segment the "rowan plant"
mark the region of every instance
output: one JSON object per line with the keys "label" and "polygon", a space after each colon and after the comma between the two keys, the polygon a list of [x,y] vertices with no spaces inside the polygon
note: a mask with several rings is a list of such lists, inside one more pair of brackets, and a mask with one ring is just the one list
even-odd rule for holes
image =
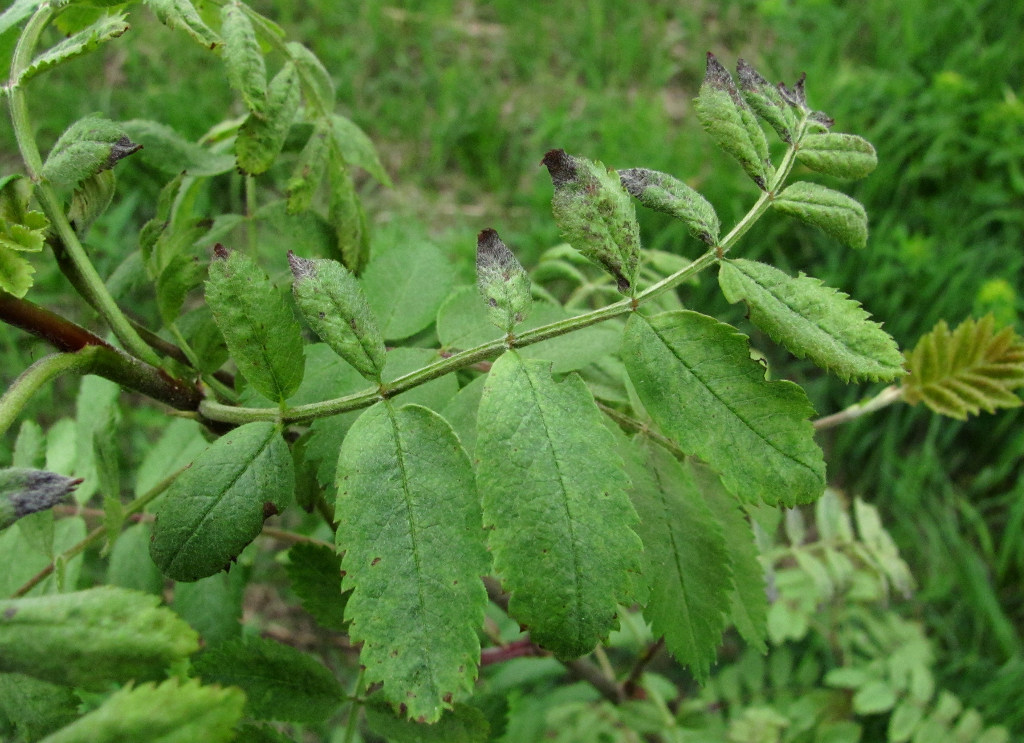
{"label": "rowan plant", "polygon": [[[481,677],[480,667],[515,667],[517,655],[580,680],[607,704],[676,719],[660,677],[644,670],[663,647],[675,661],[676,677],[707,683],[724,635],[733,628],[757,652],[786,634],[756,516],[813,503],[825,492],[828,475],[816,432],[902,400],[958,417],[1021,403],[1012,390],[1024,383],[1024,342],[988,319],[937,329],[907,355],[858,302],[821,281],[741,257],[767,211],[778,212],[825,231],[841,250],[864,250],[869,234],[864,207],[825,181],[863,178],[876,166],[875,148],[809,105],[804,81],[774,85],[740,59],[735,77],[710,53],[694,111],[712,141],[736,160],[751,181],[752,206],[737,223],[724,230],[712,204],[679,177],[645,168],[616,169],[557,148],[542,156],[553,185],[552,214],[565,240],[528,272],[494,228],[477,235],[476,286],[464,283],[445,254],[429,244],[372,243],[355,175],[390,182],[367,135],[338,112],[331,75],[310,51],[244,2],[148,0],[142,4],[179,39],[204,46],[238,98],[197,142],[156,120],[113,121],[98,113],[72,122],[43,156],[26,95],[72,59],[131,41],[130,2],[17,0],[0,17],[0,33],[20,28],[4,93],[24,170],[0,178],[0,317],[54,347],[15,378],[0,401],[0,430],[11,431],[35,393],[62,375],[82,375],[74,416],[21,421],[0,483],[4,601],[0,601],[0,724],[23,740],[286,740],[339,726],[339,740],[357,740],[363,723],[390,740],[485,740],[527,705],[514,678]],[[858,406],[820,418],[799,385],[775,377],[740,329],[682,303],[679,287],[710,272],[768,340],[844,381],[890,384]],[[304,650],[238,624],[245,584],[283,564],[289,600],[313,617],[329,640],[320,649]],[[112,275],[101,275],[89,247],[89,227],[120,199],[116,176],[131,168],[162,176],[162,189]],[[674,254],[643,249],[635,204],[682,219],[695,239]],[[66,296],[82,298],[93,311],[81,323],[31,300],[34,270],[44,261],[57,264]],[[134,417],[127,407],[166,412],[164,426],[138,456],[138,471],[121,471]],[[217,209],[229,184],[242,184],[242,209]],[[63,19],[65,37],[48,47],[49,27]],[[892,555],[882,550],[871,565],[884,574]],[[637,648],[621,641],[628,627],[639,628]],[[100,549],[85,571],[81,555]]]}

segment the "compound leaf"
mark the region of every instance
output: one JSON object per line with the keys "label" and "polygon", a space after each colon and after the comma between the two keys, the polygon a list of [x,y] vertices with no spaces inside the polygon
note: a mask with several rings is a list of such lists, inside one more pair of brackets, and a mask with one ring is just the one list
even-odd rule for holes
{"label": "compound leaf", "polygon": [[401,706],[411,719],[434,723],[457,695],[471,690],[481,653],[476,629],[483,625],[486,596],[480,577],[489,570],[470,460],[446,420],[426,408],[411,404],[398,409],[386,401],[369,409],[351,426],[338,458],[337,545],[344,552],[342,589],[353,591],[346,606],[352,640],[364,643],[360,656],[368,683],[383,682],[383,693],[395,708]]}
{"label": "compound leaf", "polygon": [[244,638],[220,643],[200,654],[192,663],[194,673],[206,683],[240,687],[245,693],[245,711],[248,717],[312,724],[324,722],[343,701],[344,692],[333,674],[311,656],[287,645],[250,635]]}
{"label": "compound leaf", "polygon": [[252,259],[237,251],[230,254],[219,245],[209,270],[209,279],[206,284],[206,300],[224,337],[228,348],[240,371],[258,392],[272,401],[282,402],[294,393],[301,383],[304,369],[304,360],[301,330],[290,308],[273,286],[267,276]]}
{"label": "compound leaf", "polygon": [[186,657],[198,649],[197,635],[189,626],[169,609],[159,606],[159,597],[114,587],[106,586],[77,592],[0,601],[0,671],[21,673],[55,683],[102,690],[112,682],[161,678],[169,665]]}
{"label": "compound leaf", "polygon": [[150,551],[153,560],[166,576],[178,581],[194,581],[221,571],[260,533],[265,518],[283,510],[291,499],[294,486],[293,459],[278,429],[271,423],[255,422],[238,427],[214,442],[170,487],[158,510]]}
{"label": "compound leaf", "polygon": [[813,428],[807,419],[815,412],[800,387],[788,381],[765,381],[763,367],[751,358],[747,338],[728,325],[693,311],[673,311],[647,318],[634,313],[627,323],[623,353],[627,371],[645,408],[661,429],[686,451],[697,455],[719,472],[729,490],[750,503],[760,499],[769,505],[807,503],[819,497],[825,485],[823,455],[813,438]]}
{"label": "compound leaf", "polygon": [[58,65],[90,52],[105,43],[124,34],[130,27],[122,13],[113,15],[104,16],[84,29],[75,33],[33,59],[13,84],[15,86],[20,86],[37,75]]}
{"label": "compound leaf", "polygon": [[634,475],[633,501],[641,520],[637,530],[643,542],[651,576],[650,597],[643,611],[656,635],[664,635],[667,649],[682,663],[688,665],[701,683],[706,682],[726,625],[726,615],[733,586],[722,528],[704,500],[690,471],[665,450],[636,438],[632,443],[633,453],[640,460],[642,473]]}
{"label": "compound leaf", "polygon": [[844,194],[815,183],[801,181],[792,184],[782,191],[772,202],[773,206],[780,211],[818,228],[850,247],[858,249],[866,246],[868,229],[866,212],[861,204]]}
{"label": "compound leaf", "polygon": [[1022,402],[1014,390],[1024,386],[1024,340],[1009,327],[996,331],[994,316],[988,315],[979,320],[968,318],[952,332],[943,320],[927,333],[907,356],[908,377],[903,381],[904,399],[911,404],[922,402],[935,412],[962,420],[983,410],[992,413],[998,408],[1018,407]]}
{"label": "compound leaf", "polygon": [[44,739],[44,743],[123,743],[127,741],[146,741],[150,743],[188,743],[201,740],[205,743],[224,743],[235,738],[234,726],[241,718],[245,697],[238,689],[201,686],[194,680],[171,679],[159,685],[149,684],[121,689],[108,698],[96,709]]}
{"label": "compound leaf", "polygon": [[870,315],[845,294],[824,285],[817,279],[801,274],[796,279],[769,265],[743,259],[720,262],[719,283],[727,299],[732,303],[742,300],[748,304],[751,321],[798,357],[811,359],[814,363],[847,381],[851,379],[891,380],[903,374],[902,366],[903,358],[894,340],[876,323],[869,320]]}
{"label": "compound leaf", "polygon": [[801,139],[797,153],[797,159],[812,170],[843,179],[860,179],[870,174],[877,165],[876,151],[870,142],[856,135],[825,132],[827,133],[808,133]]}
{"label": "compound leaf", "polygon": [[210,49],[217,47],[223,43],[219,35],[207,26],[190,0],[144,0],[160,22],[172,29],[180,28],[200,44]]}
{"label": "compound leaf", "polygon": [[616,623],[616,604],[632,601],[641,564],[641,543],[633,529],[637,518],[626,494],[629,483],[612,437],[584,382],[574,373],[558,384],[551,376],[549,362],[523,358],[512,350],[500,356],[488,374],[479,408],[476,454],[478,462],[477,481],[497,571],[510,593],[509,613],[530,630],[532,639],[564,659],[588,654]]}

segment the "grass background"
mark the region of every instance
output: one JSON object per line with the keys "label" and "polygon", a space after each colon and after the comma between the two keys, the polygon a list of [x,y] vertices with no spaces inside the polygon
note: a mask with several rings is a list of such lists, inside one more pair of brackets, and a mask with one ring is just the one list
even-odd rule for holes
{"label": "grass background", "polygon": [[[791,272],[804,270],[860,300],[906,348],[942,317],[952,324],[989,311],[1021,332],[1024,238],[1024,14],[1015,0],[969,2],[780,0],[715,3],[609,0],[339,3],[311,1],[254,4],[315,50],[337,81],[339,108],[370,133],[396,186],[360,183],[377,234],[425,234],[456,256],[470,255],[478,229],[494,226],[529,265],[559,238],[549,213],[550,183],[539,162],[545,151],[557,146],[618,168],[643,166],[672,173],[702,191],[715,205],[726,228],[756,199],[756,190],[702,132],[691,108],[709,49],[730,67],[742,56],[771,79],[792,82],[805,70],[810,103],[836,118],[835,130],[861,134],[876,144],[880,166],[865,182],[838,186],[866,204],[872,230],[867,250],[855,252],[770,214],[736,249],[738,255],[764,258]],[[958,423],[902,406],[845,427],[827,439],[831,480],[879,506],[921,584],[916,609],[942,643],[941,681],[993,721],[1024,727],[1024,466],[1024,415],[1018,410]],[[32,101],[42,143],[52,142],[71,120],[99,109],[112,118],[155,117],[196,138],[218,121],[231,94],[203,50],[158,26],[140,8],[133,13],[133,43],[108,46],[100,75],[92,58],[74,62],[36,86]],[[151,211],[155,184],[122,175],[121,202],[96,225],[89,240],[101,266],[111,270]],[[836,384],[774,353],[775,372],[803,382],[820,412],[831,412],[873,392],[872,387]],[[701,249],[680,225],[644,212],[641,229],[646,246],[693,256]],[[39,351],[19,335],[0,329],[5,378],[11,378]],[[688,306],[741,318],[721,300],[712,281],[684,290]],[[19,168],[9,129],[0,126],[0,164],[5,172]],[[62,301],[41,265],[35,302]],[[10,52],[11,33],[0,39],[0,51]],[[45,394],[37,403],[42,419],[49,401]]]}

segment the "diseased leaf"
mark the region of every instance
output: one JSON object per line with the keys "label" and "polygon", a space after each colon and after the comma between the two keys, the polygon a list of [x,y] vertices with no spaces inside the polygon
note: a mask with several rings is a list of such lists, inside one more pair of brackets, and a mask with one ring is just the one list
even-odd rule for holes
{"label": "diseased leaf", "polygon": [[245,697],[238,689],[203,686],[192,680],[170,679],[159,685],[149,684],[121,689],[105,700],[101,706],[46,738],[42,743],[121,743],[144,740],[150,743],[190,743],[196,741],[207,743],[225,743],[235,738],[234,726],[240,720]]}
{"label": "diseased leaf", "polygon": [[427,725],[404,719],[396,715],[388,709],[369,703],[366,708],[367,723],[371,730],[391,743],[485,743],[490,740],[490,727],[485,716],[478,708],[465,704],[455,704],[453,709],[444,713],[440,720],[433,724]]}
{"label": "diseased leaf", "polygon": [[485,229],[479,233],[476,258],[476,268],[478,289],[486,304],[492,324],[507,333],[512,333],[515,326],[525,320],[532,307],[532,297],[530,293],[530,280],[525,270],[493,229]]}
{"label": "diseased leaf", "polygon": [[512,350],[499,357],[490,370],[479,407],[476,450],[477,480],[497,572],[510,594],[509,613],[530,631],[532,639],[562,658],[574,658],[589,652],[616,625],[616,604],[632,602],[641,565],[641,543],[633,529],[638,518],[625,493],[629,483],[613,441],[586,385],[574,374],[557,384],[551,376],[549,362],[525,359]]}
{"label": "diseased leaf", "polygon": [[304,369],[301,330],[291,310],[265,274],[251,258],[237,251],[229,254],[219,245],[209,270],[209,279],[206,283],[206,298],[238,369],[261,395],[275,402],[282,402],[292,395],[300,385]]}
{"label": "diseased leaf", "polygon": [[737,69],[742,95],[749,106],[772,127],[783,141],[790,142],[797,125],[797,115],[795,110],[783,97],[777,86],[770,83],[743,59],[737,59]]}
{"label": "diseased leaf", "polygon": [[332,115],[329,120],[332,134],[333,144],[346,163],[361,168],[366,171],[384,186],[390,187],[392,183],[381,163],[373,143],[361,128],[349,119],[340,115]]}
{"label": "diseased leaf", "polygon": [[297,66],[304,94],[308,101],[315,102],[319,109],[319,113],[326,115],[333,111],[335,100],[335,86],[330,74],[316,55],[306,47],[298,42],[291,41],[284,44],[292,61]]}
{"label": "diseased leaf", "polygon": [[678,443],[685,452],[695,454],[718,471],[729,490],[746,502],[762,500],[769,505],[807,503],[820,496],[825,484],[823,454],[815,442],[809,417],[815,413],[802,389],[788,381],[765,381],[765,369],[751,358],[746,338],[729,325],[692,311],[674,311],[647,318],[634,313],[627,323],[622,358],[643,405],[664,433]]}
{"label": "diseased leaf", "polygon": [[314,724],[325,721],[343,701],[345,693],[331,672],[309,655],[287,645],[254,636],[222,643],[204,651],[192,663],[193,672],[206,683],[240,687],[245,693],[245,714],[251,718]]}
{"label": "diseased leaf", "polygon": [[877,165],[877,156],[874,148],[867,140],[855,135],[839,133],[809,133],[802,138],[797,153],[798,160],[812,170],[843,179],[860,179],[870,174]]}
{"label": "diseased leaf", "polygon": [[709,245],[718,244],[720,229],[720,221],[712,205],[698,192],[674,177],[657,171],[641,168],[635,168],[618,171],[622,183],[628,192],[648,208],[668,214],[684,222],[693,236]]}
{"label": "diseased leaf", "polygon": [[235,157],[226,153],[216,153],[197,143],[187,140],[169,126],[158,122],[139,119],[122,122],[121,126],[131,139],[141,144],[143,148],[138,156],[142,161],[168,175],[177,175],[185,171],[191,176],[204,177],[218,175],[235,169]]}
{"label": "diseased leaf", "polygon": [[893,339],[849,296],[824,285],[817,279],[801,274],[795,279],[770,265],[743,259],[720,261],[719,284],[730,303],[747,302],[751,321],[772,338],[800,358],[810,358],[815,364],[847,381],[851,379],[891,380],[903,374],[903,357]]}
{"label": "diseased leaf", "polygon": [[741,96],[730,74],[709,51],[707,55],[706,74],[697,98],[695,109],[702,126],[721,149],[736,159],[761,190],[766,190],[773,171],[768,155],[767,140],[754,114]]}
{"label": "diseased leaf", "polygon": [[41,176],[57,186],[75,186],[102,171],[110,169],[121,159],[141,149],[141,145],[131,141],[120,124],[100,117],[92,116],[77,121],[64,132],[55,144],[42,167]]}
{"label": "diseased leaf", "polygon": [[13,83],[16,87],[23,85],[29,80],[37,75],[63,63],[92,51],[101,45],[124,34],[130,27],[122,13],[104,16],[86,28],[73,34],[56,45],[36,56]]}
{"label": "diseased leaf", "polygon": [[259,114],[250,113],[239,129],[235,143],[236,157],[239,171],[253,176],[266,172],[280,153],[292,123],[297,115],[301,98],[298,73],[293,63],[287,63],[270,82],[265,107]]}
{"label": "diseased leaf", "polygon": [[16,467],[0,469],[0,530],[5,529],[18,520],[28,515],[50,509],[73,492],[81,480],[42,470]]}
{"label": "diseased leaf", "polygon": [[285,566],[293,590],[299,598],[304,609],[324,628],[338,632],[347,632],[348,625],[344,618],[344,610],[350,593],[341,591],[341,558],[334,550],[322,545],[309,543],[301,543],[292,547],[288,553],[289,562]]}
{"label": "diseased leaf", "polygon": [[106,689],[109,683],[161,678],[171,664],[181,660],[198,649],[196,634],[169,609],[159,606],[159,597],[107,586],[77,592],[0,601],[0,672],[17,672],[55,683],[99,690]]}
{"label": "diseased leaf", "polygon": [[336,352],[370,381],[379,382],[385,361],[385,346],[375,318],[356,278],[339,263],[328,259],[304,259],[289,251],[288,259],[294,277],[293,292],[299,310],[313,331]]}
{"label": "diseased leaf", "polygon": [[848,196],[815,183],[801,181],[792,184],[786,188],[772,201],[772,205],[780,211],[818,228],[850,247],[857,249],[865,247],[868,233],[867,216],[862,205]]}
{"label": "diseased leaf", "polygon": [[456,697],[471,691],[481,653],[476,629],[483,625],[486,596],[480,577],[489,571],[470,461],[450,427],[438,414],[419,406],[396,407],[385,401],[365,411],[347,433],[338,459],[337,544],[344,551],[342,588],[352,591],[345,610],[353,642],[364,642],[359,658],[366,669],[366,683],[383,682],[383,694],[395,708],[401,706],[410,719],[435,722]]}
{"label": "diseased leaf", "polygon": [[156,16],[159,21],[172,29],[182,29],[196,41],[205,47],[213,49],[222,44],[221,37],[205,23],[190,0],[144,0]]}
{"label": "diseased leaf", "polygon": [[375,251],[373,257],[362,276],[362,284],[371,310],[378,319],[380,330],[385,340],[400,340],[419,332],[434,322],[439,307],[447,295],[454,280],[454,269],[441,251],[429,243],[422,242],[415,244],[394,244]]}
{"label": "diseased leaf", "polygon": [[631,443],[632,455],[640,465],[629,468],[634,484],[631,493],[640,521],[637,531],[643,542],[645,555],[649,563],[650,593],[644,612],[656,636],[663,635],[668,649],[679,662],[689,666],[700,683],[706,682],[726,625],[726,614],[733,585],[722,527],[705,502],[690,471],[663,448],[637,438]]}
{"label": "diseased leaf", "polygon": [[228,82],[241,96],[250,112],[262,114],[265,108],[267,95],[267,83],[265,61],[252,22],[239,3],[231,1],[221,7],[223,47],[223,58],[226,66]]}
{"label": "diseased leaf", "polygon": [[194,581],[228,568],[231,562],[260,532],[266,517],[283,511],[290,501],[294,487],[293,463],[289,449],[274,424],[257,422],[240,426],[217,440],[174,481],[159,505],[150,551],[153,560],[166,576],[178,581]]}
{"label": "diseased leaf", "polygon": [[962,420],[983,410],[992,414],[997,408],[1013,408],[1021,405],[1021,399],[1014,391],[1024,386],[1024,340],[1009,327],[996,330],[994,316],[987,315],[979,320],[969,318],[951,332],[945,321],[940,321],[907,355],[908,376],[903,380],[904,398],[910,405],[922,402],[937,413]]}

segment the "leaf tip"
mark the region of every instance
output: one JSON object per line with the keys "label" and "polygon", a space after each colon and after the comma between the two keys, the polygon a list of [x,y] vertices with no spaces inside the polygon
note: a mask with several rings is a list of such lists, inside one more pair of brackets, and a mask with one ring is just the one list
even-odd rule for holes
{"label": "leaf tip", "polygon": [[215,259],[227,261],[230,256],[230,251],[222,244],[218,242],[214,246],[213,250]]}
{"label": "leaf tip", "polygon": [[563,149],[552,149],[547,152],[541,162],[548,170],[552,180],[553,184],[556,188],[575,179],[576,175],[576,168],[572,157],[567,154]]}

